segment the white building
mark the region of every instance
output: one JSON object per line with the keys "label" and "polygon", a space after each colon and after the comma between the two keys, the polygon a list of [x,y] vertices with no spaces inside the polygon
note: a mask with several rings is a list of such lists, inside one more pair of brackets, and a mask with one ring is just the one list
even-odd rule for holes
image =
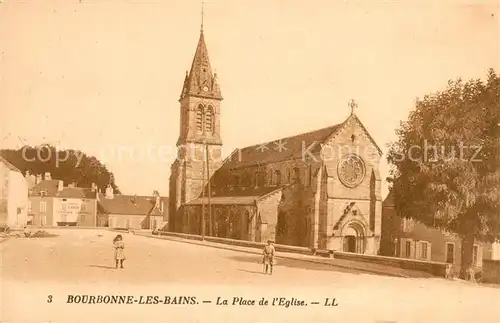
{"label": "white building", "polygon": [[28,193],[28,185],[21,171],[15,167],[6,160],[0,156],[0,225],[7,225],[11,228],[23,228],[27,223]]}

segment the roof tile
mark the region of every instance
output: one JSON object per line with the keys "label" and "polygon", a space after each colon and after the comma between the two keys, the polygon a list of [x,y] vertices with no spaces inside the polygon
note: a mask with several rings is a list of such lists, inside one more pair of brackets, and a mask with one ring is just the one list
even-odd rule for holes
{"label": "roof tile", "polygon": [[306,133],[280,139],[270,142],[251,146],[236,150],[221,167],[221,169],[231,169],[242,168],[254,165],[263,165],[291,159],[301,159],[304,151],[310,147],[309,151],[314,153],[319,151],[320,145],[332,134],[339,129],[342,124],[337,124],[332,126]]}
{"label": "roof tile", "polygon": [[146,215],[150,214],[159,215],[165,215],[168,208],[168,197],[161,197],[161,199],[164,203],[164,207],[163,214],[154,209],[155,203],[155,198],[152,196],[136,196],[116,194],[112,199],[106,198],[104,194],[99,194],[98,211],[99,213],[112,214],[137,215]]}

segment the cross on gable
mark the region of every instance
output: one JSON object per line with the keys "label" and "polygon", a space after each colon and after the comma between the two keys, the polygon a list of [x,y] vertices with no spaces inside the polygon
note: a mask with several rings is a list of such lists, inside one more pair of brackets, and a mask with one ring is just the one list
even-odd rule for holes
{"label": "cross on gable", "polygon": [[354,114],[355,113],[355,109],[359,106],[358,105],[355,101],[353,98],[349,104],[350,109],[351,107],[351,114]]}

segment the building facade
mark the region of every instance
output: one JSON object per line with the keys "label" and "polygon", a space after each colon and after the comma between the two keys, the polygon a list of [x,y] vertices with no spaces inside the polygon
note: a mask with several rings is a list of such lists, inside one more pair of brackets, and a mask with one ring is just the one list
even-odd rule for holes
{"label": "building facade", "polygon": [[142,196],[114,194],[112,187],[108,185],[105,194],[98,194],[97,223],[98,227],[107,227],[121,229],[131,229],[140,230],[138,229],[153,230],[161,228],[167,225],[168,219],[168,198],[160,196],[159,192],[155,191],[151,196]]}
{"label": "building facade", "polygon": [[27,215],[28,203],[28,184],[20,170],[15,167],[2,157],[0,155],[0,225],[5,225],[11,228],[23,228],[27,223],[28,219]]}
{"label": "building facade", "polygon": [[[380,252],[382,255],[428,261],[442,262],[451,264],[456,273],[460,272],[461,258],[461,239],[454,234],[442,231],[438,229],[428,227],[423,224],[411,219],[402,218],[397,215],[394,204],[393,194],[390,192],[383,204],[382,227],[382,238]],[[472,264],[477,271],[481,271],[483,256],[487,250],[484,244],[478,241],[473,246],[473,255]]]}
{"label": "building facade", "polygon": [[78,226],[93,227],[97,225],[96,212],[97,214],[97,188],[94,183],[91,188],[81,188],[72,183],[65,187],[63,181],[52,179],[50,173],[46,172],[43,181],[41,175],[37,175],[35,185],[30,189],[28,207],[29,224],[37,226]]}
{"label": "building facade", "polygon": [[204,234],[253,241],[274,240],[278,243],[314,248],[373,254],[378,252],[380,242],[382,206],[379,165],[382,152],[355,113],[355,103],[351,104],[351,114],[340,124],[263,144],[237,149],[223,161],[221,157],[222,140],[220,136],[221,94],[216,75],[212,73],[202,30],[190,72],[186,74],[180,100],[181,110],[180,134],[178,142],[179,156],[171,166],[170,189],[170,210],[169,231]]}

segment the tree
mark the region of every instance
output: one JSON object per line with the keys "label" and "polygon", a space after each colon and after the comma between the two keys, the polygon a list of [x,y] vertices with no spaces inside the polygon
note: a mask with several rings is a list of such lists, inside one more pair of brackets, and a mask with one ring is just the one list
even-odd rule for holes
{"label": "tree", "polygon": [[394,195],[396,212],[402,217],[414,219],[430,227],[457,234],[462,240],[462,256],[460,276],[466,278],[467,269],[471,267],[474,241],[493,242],[499,239],[500,227],[499,150],[500,92],[500,77],[490,69],[487,81],[473,80],[464,83],[462,80],[450,81],[447,88],[443,91],[428,95],[416,102],[416,109],[410,113],[408,121],[402,123],[397,131],[398,141],[390,145],[388,160],[391,165],[392,189]]}
{"label": "tree", "polygon": [[113,174],[94,156],[88,156],[83,152],[75,150],[58,150],[54,147],[49,145],[36,146],[38,147],[25,146],[17,150],[9,149],[0,150],[0,155],[11,163],[24,173],[28,170],[32,174],[43,174],[50,171],[52,179],[62,180],[66,184],[74,182],[80,187],[91,187],[91,183],[95,183],[103,192],[109,183],[116,192],[120,193],[115,181]]}

